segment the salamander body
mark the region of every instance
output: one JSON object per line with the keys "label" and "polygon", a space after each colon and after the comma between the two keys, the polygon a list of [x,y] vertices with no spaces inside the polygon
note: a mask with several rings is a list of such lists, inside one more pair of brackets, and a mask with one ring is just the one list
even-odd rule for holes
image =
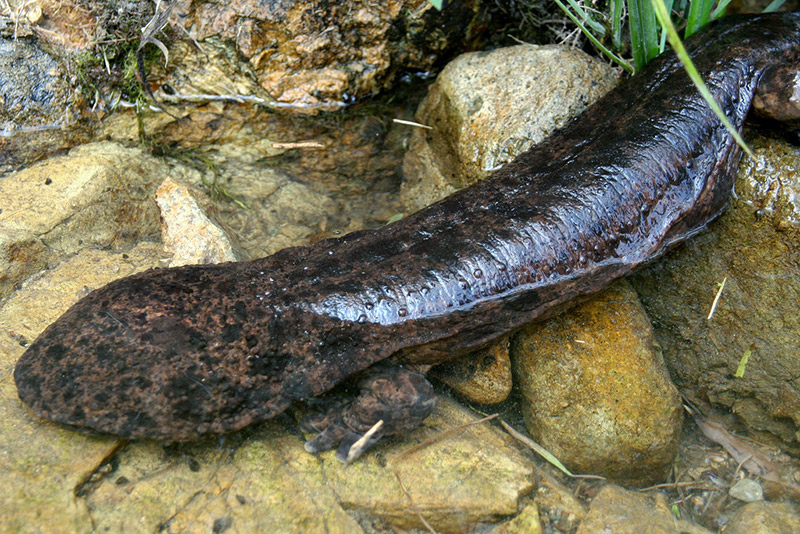
{"label": "salamander body", "polygon": [[[562,129],[486,179],[396,223],[307,246],[286,249],[268,257],[248,262],[149,270],[114,282],[84,297],[42,333],[17,363],[15,378],[20,398],[44,418],[127,437],[183,441],[207,434],[230,432],[275,416],[295,402],[319,396],[350,377],[362,376],[362,396],[329,416],[323,433],[306,445],[312,452],[352,441],[380,419],[386,423],[378,435],[404,431],[419,423],[433,408],[433,394],[421,374],[387,364],[413,352],[414,362],[435,364],[473,350],[529,322],[560,310],[576,297],[592,293],[701,230],[724,210],[742,151],[706,105],[674,56],[666,52]],[[761,114],[792,122],[798,119],[796,75],[800,66],[800,14],[724,18],[686,42],[700,73],[731,122],[739,129],[755,100]]]}

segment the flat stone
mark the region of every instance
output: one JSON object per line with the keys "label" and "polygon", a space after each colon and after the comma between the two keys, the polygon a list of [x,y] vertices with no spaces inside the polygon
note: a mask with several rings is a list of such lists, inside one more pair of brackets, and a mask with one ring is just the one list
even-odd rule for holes
{"label": "flat stone", "polygon": [[[534,489],[533,465],[526,455],[519,450],[514,440],[499,428],[489,423],[474,425],[456,433],[441,434],[447,431],[478,420],[478,416],[450,399],[440,396],[437,407],[418,430],[364,456],[345,470],[336,465],[333,451],[323,454],[328,482],[335,492],[343,508],[364,511],[379,517],[397,528],[426,528],[419,515],[423,516],[435,530],[445,532],[467,532],[477,523],[495,521],[500,517],[516,514],[521,498]],[[419,449],[413,448],[424,440],[436,438],[438,433],[442,436]],[[397,478],[401,480],[408,494],[398,485]]]}
{"label": "flat stone", "polygon": [[762,502],[750,503],[739,509],[724,529],[725,534],[756,534],[793,533],[800,532],[800,507],[792,503]]}
{"label": "flat stone", "polygon": [[408,435],[377,446],[349,467],[335,459],[333,451],[317,457],[306,453],[294,423],[284,417],[232,435],[221,441],[209,438],[170,450],[151,442],[132,442],[119,455],[114,468],[85,491],[84,497],[98,530],[118,531],[133,523],[148,531],[162,529],[168,532],[207,532],[217,525],[228,525],[238,531],[287,532],[362,532],[353,515],[375,518],[397,528],[422,528],[421,513],[438,532],[466,532],[476,523],[490,521],[516,513],[520,499],[532,490],[532,464],[507,435],[486,422],[445,436],[417,449],[417,445],[441,432],[479,418],[445,398],[422,428]]}
{"label": "flat stone", "polygon": [[152,442],[133,442],[120,454],[117,468],[85,495],[85,502],[91,508],[95,530],[113,532],[127,531],[132,524],[145,532],[212,532],[229,530],[233,532],[329,533],[344,534],[363,532],[357,522],[337,504],[336,495],[326,483],[325,474],[318,459],[304,451],[301,438],[280,423],[271,422],[260,426],[242,441],[243,434],[230,438],[231,446],[213,439],[192,443],[171,452]]}

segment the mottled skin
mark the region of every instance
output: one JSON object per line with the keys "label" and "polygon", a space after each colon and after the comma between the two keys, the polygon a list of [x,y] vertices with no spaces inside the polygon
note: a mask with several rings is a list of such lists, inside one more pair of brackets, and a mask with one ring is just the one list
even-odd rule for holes
{"label": "mottled skin", "polygon": [[[672,54],[664,54],[561,130],[485,180],[396,223],[304,247],[292,248],[252,262],[151,270],[113,282],[75,304],[31,345],[16,366],[15,377],[20,398],[44,418],[127,437],[181,441],[207,434],[228,432],[274,417],[295,402],[318,396],[391,355],[401,362],[406,349],[414,348],[415,362],[437,363],[475,349],[526,323],[559,310],[576,297],[594,292],[700,230],[721,213],[728,200],[741,151],[705,104]],[[760,80],[794,80],[800,60],[800,14],[725,19],[687,42],[697,67],[733,124],[740,129],[758,89],[765,116],[779,104],[790,108],[779,113],[783,120],[796,120],[798,105],[759,87]],[[361,434],[380,418],[396,433],[418,424],[434,405],[430,386],[408,370],[378,369],[379,380],[366,379],[364,398],[329,416],[326,433],[308,443],[315,452]]]}

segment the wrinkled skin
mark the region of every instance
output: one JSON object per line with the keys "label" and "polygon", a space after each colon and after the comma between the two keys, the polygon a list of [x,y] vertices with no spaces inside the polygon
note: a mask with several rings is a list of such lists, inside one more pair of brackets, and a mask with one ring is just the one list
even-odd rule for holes
{"label": "wrinkled skin", "polygon": [[[385,359],[403,360],[404,349],[415,348],[416,363],[439,363],[481,346],[533,320],[554,313],[579,296],[593,293],[702,229],[725,209],[741,151],[701,98],[672,54],[664,54],[561,130],[485,180],[396,223],[305,247],[291,248],[252,262],[151,270],[113,282],[75,304],[31,345],[16,366],[15,377],[20,398],[44,418],[123,436],[183,442],[205,434],[229,432],[275,416],[294,402],[318,396]],[[724,19],[686,43],[700,72],[732,123],[740,129],[757,93],[760,113],[789,122],[798,120],[797,103],[791,101],[800,56],[800,18],[798,14]],[[405,431],[419,423],[434,406],[430,385],[402,371],[402,379],[392,383],[393,372],[382,366],[379,379],[363,379],[366,397],[328,416],[324,434],[307,445],[312,452],[352,441],[379,419],[387,421],[387,434]]]}

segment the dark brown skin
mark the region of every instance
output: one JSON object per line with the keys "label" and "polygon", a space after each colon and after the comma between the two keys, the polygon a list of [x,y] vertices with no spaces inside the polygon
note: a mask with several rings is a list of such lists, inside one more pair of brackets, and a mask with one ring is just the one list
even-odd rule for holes
{"label": "dark brown skin", "polygon": [[[127,437],[182,441],[208,434],[229,432],[275,416],[295,402],[318,396],[370,367],[375,371],[363,379],[364,394],[356,401],[329,413],[320,424],[326,431],[306,445],[312,453],[341,443],[340,456],[374,423],[384,419],[385,427],[377,436],[413,429],[433,408],[433,392],[420,375],[377,362],[402,359],[406,349],[414,348],[415,363],[439,363],[481,346],[533,320],[556,312],[578,296],[593,293],[702,229],[725,209],[741,151],[701,98],[673,54],[664,54],[560,131],[485,180],[396,223],[305,247],[291,248],[253,262],[150,270],[112,283],[79,301],[31,345],[15,367],[19,397],[44,418]],[[686,42],[698,69],[733,124],[740,129],[758,88],[765,113],[788,102],[759,85],[760,78],[793,80],[800,64],[800,14],[725,19]],[[784,120],[797,120],[797,102],[793,111],[780,111]]]}

